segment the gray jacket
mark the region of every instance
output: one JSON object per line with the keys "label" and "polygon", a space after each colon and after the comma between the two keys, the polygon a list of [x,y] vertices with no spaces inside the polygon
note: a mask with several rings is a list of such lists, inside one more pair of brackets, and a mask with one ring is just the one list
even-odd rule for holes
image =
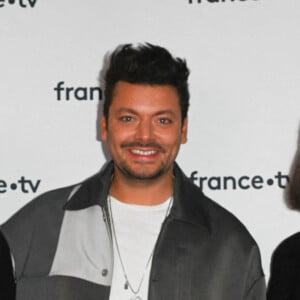
{"label": "gray jacket", "polygon": [[[113,172],[113,164],[111,161],[100,173],[90,178],[81,184],[52,191],[42,195],[25,206],[0,228],[9,245],[14,261],[17,286],[17,300],[108,300],[112,275],[113,260],[111,236],[107,210],[107,197]],[[199,188],[192,184],[175,163],[174,171],[175,179],[174,202],[170,213],[163,225],[154,252],[149,283],[149,300],[265,300],[265,285],[258,247],[243,225],[230,213],[206,197]]]}

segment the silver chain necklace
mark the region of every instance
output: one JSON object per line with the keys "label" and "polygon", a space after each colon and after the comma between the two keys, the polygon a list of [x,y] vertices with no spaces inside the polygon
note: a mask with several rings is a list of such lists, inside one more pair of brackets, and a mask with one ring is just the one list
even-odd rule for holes
{"label": "silver chain necklace", "polygon": [[[129,299],[132,300],[142,300],[142,298],[138,295],[140,291],[145,275],[152,258],[154,251],[155,245],[153,248],[145,266],[143,273],[138,286],[135,290],[130,282],[127,274],[125,268],[121,255],[118,242],[117,239],[114,221],[112,212],[111,201],[111,197],[112,196],[108,195],[108,208],[111,221],[112,232],[113,238],[115,242],[117,252],[122,269],[125,280],[124,289],[128,290],[128,287],[133,294],[135,294]],[[167,208],[165,217],[162,223],[164,222],[170,211],[172,203],[173,203],[173,197],[171,197],[169,204]]]}

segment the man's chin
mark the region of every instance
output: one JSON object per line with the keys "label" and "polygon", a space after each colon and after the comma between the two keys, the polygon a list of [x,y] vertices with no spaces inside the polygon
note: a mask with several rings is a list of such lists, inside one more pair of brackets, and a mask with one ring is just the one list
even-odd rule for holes
{"label": "man's chin", "polygon": [[146,170],[141,171],[137,171],[126,168],[125,169],[121,169],[122,173],[129,179],[134,180],[139,180],[143,181],[150,180],[154,180],[162,176],[163,172],[164,174],[163,170],[149,171],[144,171]]}

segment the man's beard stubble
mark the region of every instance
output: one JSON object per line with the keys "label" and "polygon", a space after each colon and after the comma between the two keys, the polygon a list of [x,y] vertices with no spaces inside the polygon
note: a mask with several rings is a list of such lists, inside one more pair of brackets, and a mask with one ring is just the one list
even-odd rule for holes
{"label": "man's beard stubble", "polygon": [[[126,161],[122,161],[117,165],[116,166],[119,170],[126,178],[136,180],[142,180],[140,181],[148,180],[150,181],[158,178],[167,172],[170,167],[171,166],[165,166],[162,164],[160,168],[155,172],[151,174],[147,174],[147,172],[136,172],[131,169],[127,164]],[[126,142],[121,144],[121,148],[132,148],[136,147],[141,148],[157,150],[163,153],[165,153],[166,152],[164,148],[159,144],[154,142],[142,143],[144,142]]]}

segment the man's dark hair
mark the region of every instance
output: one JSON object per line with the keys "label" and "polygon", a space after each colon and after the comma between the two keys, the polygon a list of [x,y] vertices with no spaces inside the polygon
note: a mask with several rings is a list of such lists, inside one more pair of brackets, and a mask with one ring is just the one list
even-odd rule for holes
{"label": "man's dark hair", "polygon": [[189,105],[189,98],[188,81],[189,72],[185,60],[173,57],[165,48],[147,43],[145,44],[141,44],[135,47],[131,44],[120,45],[111,55],[109,66],[105,76],[105,100],[103,110],[104,116],[108,117],[109,109],[112,99],[115,86],[118,81],[122,81],[139,84],[162,85],[170,85],[176,88],[180,101],[182,120],[186,119]]}

